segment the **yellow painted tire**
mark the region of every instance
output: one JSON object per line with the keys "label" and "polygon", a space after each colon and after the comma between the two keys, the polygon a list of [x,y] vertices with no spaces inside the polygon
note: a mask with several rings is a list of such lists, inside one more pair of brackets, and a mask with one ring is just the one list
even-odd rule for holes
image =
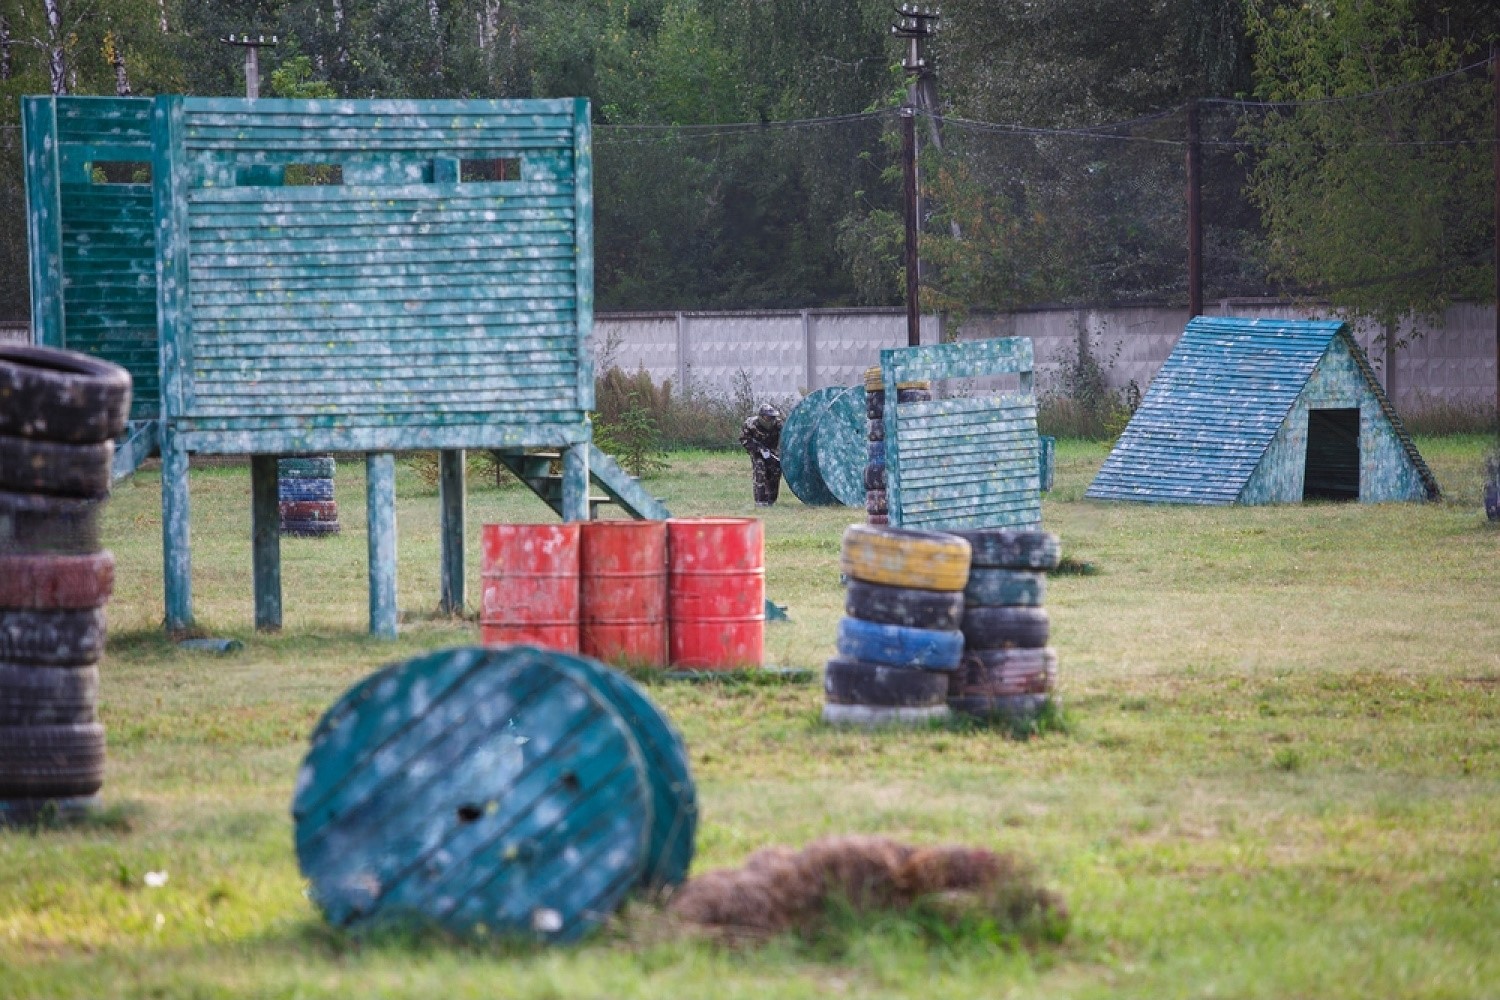
{"label": "yellow painted tire", "polygon": [[849,577],[870,583],[935,591],[962,591],[967,583],[971,550],[966,540],[950,534],[868,525],[851,525],[843,535],[841,569]]}

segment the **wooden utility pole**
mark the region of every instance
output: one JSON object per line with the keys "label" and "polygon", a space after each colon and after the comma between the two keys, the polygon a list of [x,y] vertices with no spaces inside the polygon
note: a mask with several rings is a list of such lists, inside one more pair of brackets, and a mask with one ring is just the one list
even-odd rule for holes
{"label": "wooden utility pole", "polygon": [[1198,102],[1194,101],[1188,105],[1187,118],[1186,180],[1187,186],[1189,319],[1201,315],[1203,310],[1202,291],[1201,140]]}
{"label": "wooden utility pole", "polygon": [[907,100],[901,109],[904,195],[906,292],[909,347],[921,345],[919,286],[921,264],[918,238],[921,220],[915,120],[924,85],[930,87],[931,73],[925,57],[924,44],[937,33],[941,13],[939,9],[904,4],[896,9],[899,19],[891,28],[892,34],[908,42],[903,64],[909,82]]}
{"label": "wooden utility pole", "polygon": [[1496,379],[1495,418],[1497,437],[1500,437],[1500,46],[1492,45],[1490,61],[1494,107],[1494,129],[1493,160],[1494,182],[1493,207],[1495,227],[1495,264],[1494,287],[1496,302],[1495,338],[1496,356]]}
{"label": "wooden utility pole", "polygon": [[244,63],[246,98],[254,101],[260,97],[260,77],[258,59],[258,52],[261,47],[275,47],[278,43],[278,36],[272,35],[268,40],[265,35],[251,36],[243,33],[237,37],[232,34],[220,39],[221,43],[245,48],[245,59]]}

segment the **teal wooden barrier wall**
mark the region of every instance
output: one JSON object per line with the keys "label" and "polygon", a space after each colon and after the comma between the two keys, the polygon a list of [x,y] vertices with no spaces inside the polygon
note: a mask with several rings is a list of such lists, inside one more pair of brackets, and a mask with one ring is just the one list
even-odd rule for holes
{"label": "teal wooden barrier wall", "polygon": [[22,104],[31,268],[32,327],[38,344],[90,353],[125,367],[133,377],[132,420],[155,420],[159,410],[154,221],[149,165],[153,157],[150,98],[60,97],[23,97]]}
{"label": "teal wooden barrier wall", "polygon": [[[592,324],[592,203],[589,107],[586,101],[252,101],[173,97],[155,98],[152,113],[158,269],[167,625],[182,629],[192,622],[186,457],[192,453],[264,455],[315,451],[368,453],[372,632],[393,636],[396,626],[392,451],[406,449],[458,449],[548,447],[565,448],[564,517],[586,519],[593,378],[586,344]],[[279,589],[279,561],[264,552],[257,566],[257,592]],[[255,505],[256,522],[275,515],[267,505]]]}
{"label": "teal wooden barrier wall", "polygon": [[[1040,524],[1040,445],[1036,424],[1031,340],[1024,338],[999,338],[990,340],[882,350],[881,365],[885,396],[887,493],[890,524],[916,528],[951,529],[996,526],[1034,527]],[[897,385],[909,381],[971,378],[1011,373],[1019,375],[1018,392],[892,404],[898,397]]]}

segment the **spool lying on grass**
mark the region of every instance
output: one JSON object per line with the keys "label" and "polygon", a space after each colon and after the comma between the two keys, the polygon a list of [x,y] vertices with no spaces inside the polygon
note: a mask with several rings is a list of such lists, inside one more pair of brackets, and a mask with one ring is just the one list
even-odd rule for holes
{"label": "spool lying on grass", "polygon": [[314,901],[335,926],[359,928],[409,922],[437,924],[451,931],[557,942],[575,940],[609,916],[633,890],[680,883],[690,863],[697,803],[682,741],[639,689],[601,665],[570,655],[528,647],[448,650],[389,666],[349,690],[318,723],[298,779],[293,806],[298,860]]}

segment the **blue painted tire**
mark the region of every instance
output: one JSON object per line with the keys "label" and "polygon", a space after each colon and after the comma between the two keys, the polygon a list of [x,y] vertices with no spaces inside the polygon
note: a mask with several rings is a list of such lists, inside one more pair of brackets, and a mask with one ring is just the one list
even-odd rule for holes
{"label": "blue painted tire", "polygon": [[332,457],[318,456],[316,457],[301,457],[283,458],[278,461],[278,474],[281,479],[333,479],[336,471],[336,461]]}
{"label": "blue painted tire", "polygon": [[334,482],[330,479],[312,479],[288,478],[279,480],[278,489],[278,501],[328,501],[334,499]]}
{"label": "blue painted tire", "polygon": [[1041,606],[1045,601],[1046,578],[1043,573],[1035,571],[1011,570],[980,566],[971,568],[964,594],[966,603],[975,606]]}
{"label": "blue painted tire", "polygon": [[867,419],[873,422],[883,422],[884,406],[885,394],[883,390],[869,390],[867,386],[865,399]]}
{"label": "blue painted tire", "polygon": [[872,663],[937,671],[951,671],[958,667],[963,653],[964,637],[960,631],[917,628],[872,622],[846,616],[839,622],[837,648],[842,657]]}
{"label": "blue painted tire", "polygon": [[878,441],[869,441],[867,444],[867,458],[869,464],[879,464],[884,465],[885,461],[885,442],[883,439]]}
{"label": "blue painted tire", "polygon": [[456,933],[557,942],[576,940],[608,917],[640,882],[649,855],[653,810],[647,762],[628,724],[573,657],[523,646],[451,649],[388,666],[348,690],[319,721],[298,776],[292,806],[297,857],[313,901],[332,925],[353,928],[429,922]]}
{"label": "blue painted tire", "polygon": [[885,428],[883,420],[872,420],[868,422],[867,435],[867,442],[882,441],[885,439]]}
{"label": "blue painted tire", "polygon": [[972,548],[971,566],[1008,569],[1047,571],[1056,568],[1061,558],[1060,540],[1054,533],[1037,530],[1022,530],[1003,528],[957,530],[950,532],[968,540]]}

